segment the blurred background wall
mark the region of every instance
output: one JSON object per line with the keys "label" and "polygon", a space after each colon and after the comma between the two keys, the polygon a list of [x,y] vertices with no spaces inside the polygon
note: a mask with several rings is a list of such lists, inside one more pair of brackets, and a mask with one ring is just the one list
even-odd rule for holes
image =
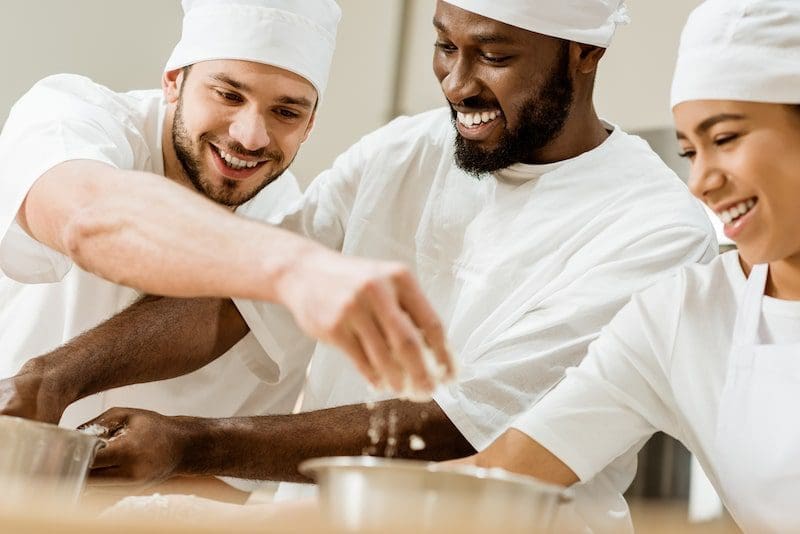
{"label": "blurred background wall", "polygon": [[[0,122],[4,122],[11,104],[37,80],[51,73],[68,72],[84,74],[117,90],[158,87],[162,66],[179,36],[181,13],[179,0],[28,0],[4,3],[0,24]],[[435,0],[339,0],[343,15],[329,89],[314,133],[295,162],[294,171],[305,184],[357,139],[399,114],[410,114],[443,105],[443,98],[430,68],[434,34],[431,23]],[[621,29],[601,64],[596,97],[599,113],[630,131],[658,131],[669,127],[668,90],[680,28],[689,12],[700,0],[628,0],[633,23]]]}

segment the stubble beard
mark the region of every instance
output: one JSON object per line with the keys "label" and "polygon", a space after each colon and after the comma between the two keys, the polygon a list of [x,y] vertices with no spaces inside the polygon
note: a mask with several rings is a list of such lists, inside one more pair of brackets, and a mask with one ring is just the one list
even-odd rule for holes
{"label": "stubble beard", "polygon": [[[183,99],[180,95],[177,104],[171,132],[174,149],[178,160],[186,176],[197,191],[216,203],[230,207],[238,207],[253,198],[268,185],[280,177],[291,164],[293,160],[272,174],[265,177],[259,185],[248,191],[239,191],[240,182],[231,179],[223,178],[221,186],[216,187],[202,172],[201,158],[199,147],[210,142],[209,135],[205,133],[200,136],[197,144],[193,143],[183,120]],[[280,164],[283,159],[283,154],[277,151],[270,151],[267,156]],[[245,152],[242,150],[229,150],[235,154]]]}

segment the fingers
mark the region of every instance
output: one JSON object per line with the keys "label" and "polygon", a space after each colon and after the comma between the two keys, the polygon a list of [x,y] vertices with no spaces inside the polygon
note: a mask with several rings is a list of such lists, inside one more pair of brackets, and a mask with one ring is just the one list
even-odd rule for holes
{"label": "fingers", "polygon": [[[405,372],[411,379],[415,390],[430,392],[434,386],[423,360],[423,341],[417,330],[406,313],[393,302],[391,306],[383,306],[383,312],[377,315],[380,324],[387,337],[391,351],[387,356],[388,359],[395,360],[400,364]],[[392,382],[393,388],[398,391],[402,390],[403,385],[401,380],[399,387]]]}
{"label": "fingers", "polygon": [[127,425],[130,412],[123,408],[111,408],[97,417],[78,426],[78,430],[96,425],[105,429],[101,436],[104,437],[109,437]]}
{"label": "fingers", "polygon": [[414,324],[419,330],[433,353],[435,361],[445,369],[445,378],[453,378],[455,371],[453,361],[448,349],[444,328],[434,309],[427,300],[418,284],[410,274],[398,276],[397,282],[399,303],[410,317]]}
{"label": "fingers", "polygon": [[382,385],[382,381],[379,374],[372,365],[361,344],[355,333],[351,332],[345,332],[334,340],[338,346],[347,353],[359,372],[368,380],[373,387],[378,388]]}
{"label": "fingers", "polygon": [[159,424],[164,418],[155,412],[126,408],[112,408],[94,419],[84,424],[81,429],[95,424],[104,428],[105,446],[97,451],[90,472],[90,479],[93,484],[106,485],[116,485],[143,484],[164,478],[170,474],[172,468],[169,443],[165,438],[165,433]]}
{"label": "fingers", "polygon": [[92,486],[112,486],[135,485],[141,485],[141,482],[134,480],[130,475],[130,471],[127,467],[121,466],[112,466],[100,468],[91,468],[89,476],[89,481]]}
{"label": "fingers", "polygon": [[[402,389],[404,377],[402,368],[392,355],[392,351],[387,344],[384,333],[378,325],[370,309],[366,309],[355,315],[351,320],[351,326],[355,335],[364,351],[372,368],[382,377],[386,379],[391,387],[398,392]],[[379,380],[377,385],[381,385]]]}
{"label": "fingers", "polygon": [[92,485],[127,485],[140,483],[132,475],[132,460],[125,434],[124,428],[116,434],[113,439],[108,440],[105,447],[101,448],[96,455],[89,474]]}
{"label": "fingers", "polygon": [[7,415],[56,424],[60,418],[63,410],[55,400],[53,395],[42,387],[41,378],[31,373],[26,374],[20,374],[0,381],[0,415]]}
{"label": "fingers", "polygon": [[123,434],[111,440],[108,440],[105,446],[98,450],[91,468],[106,468],[125,464],[129,458],[126,441]]}

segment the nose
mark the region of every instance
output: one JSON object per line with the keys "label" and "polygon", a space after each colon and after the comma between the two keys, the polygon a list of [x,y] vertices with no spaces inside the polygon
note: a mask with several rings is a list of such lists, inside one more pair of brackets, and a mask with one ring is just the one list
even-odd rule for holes
{"label": "nose", "polygon": [[726,180],[725,173],[718,167],[713,159],[698,152],[691,164],[688,186],[693,195],[703,201],[707,195],[723,186]]}
{"label": "nose", "polygon": [[229,128],[229,135],[246,149],[252,151],[256,151],[264,148],[269,145],[270,139],[265,121],[262,115],[256,109],[242,109],[236,115]]}
{"label": "nose", "polygon": [[448,71],[441,82],[442,89],[447,99],[452,103],[458,104],[469,98],[477,96],[481,90],[479,81],[472,71],[470,62],[461,57],[453,60]]}

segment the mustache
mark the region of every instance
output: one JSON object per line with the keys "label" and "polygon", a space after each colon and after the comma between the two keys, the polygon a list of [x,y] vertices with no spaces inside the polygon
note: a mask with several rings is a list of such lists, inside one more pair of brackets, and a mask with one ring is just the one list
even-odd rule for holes
{"label": "mustache", "polygon": [[[500,107],[499,103],[495,101],[491,101],[478,97],[470,97],[457,103],[464,106],[464,107],[476,109],[497,108],[499,109]],[[448,105],[449,104],[454,115],[456,113],[453,103],[448,101]]]}
{"label": "mustache", "polygon": [[281,153],[276,150],[271,150],[267,147],[253,151],[247,149],[242,145],[235,141],[224,141],[215,137],[206,134],[200,135],[200,141],[212,144],[230,154],[236,156],[242,156],[262,160],[270,159],[278,161],[282,159]]}

